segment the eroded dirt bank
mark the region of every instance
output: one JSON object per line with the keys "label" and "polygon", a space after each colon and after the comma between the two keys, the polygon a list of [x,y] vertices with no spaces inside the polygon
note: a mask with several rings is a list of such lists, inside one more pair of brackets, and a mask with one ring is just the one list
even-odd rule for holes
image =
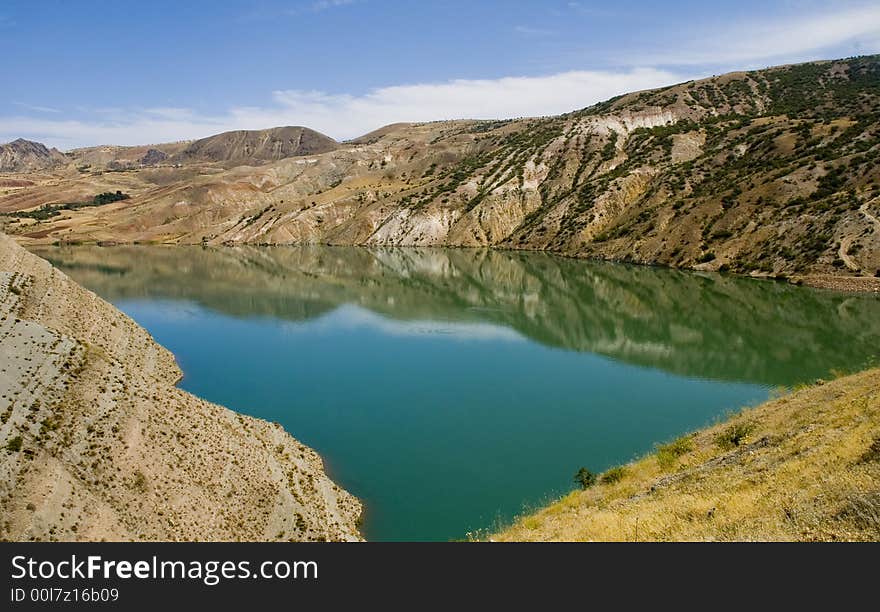
{"label": "eroded dirt bank", "polygon": [[202,400],[175,387],[181,375],[172,355],[128,317],[42,260],[0,234],[0,515],[0,539],[18,540],[357,540],[361,503],[326,477],[320,457],[277,426]]}

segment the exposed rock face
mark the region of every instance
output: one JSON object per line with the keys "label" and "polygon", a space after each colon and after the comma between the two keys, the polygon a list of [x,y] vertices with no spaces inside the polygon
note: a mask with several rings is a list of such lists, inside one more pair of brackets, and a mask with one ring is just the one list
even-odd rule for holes
{"label": "exposed rock face", "polygon": [[325,153],[339,147],[336,141],[313,130],[302,127],[281,127],[256,131],[231,131],[195,141],[176,157],[182,161],[197,161],[248,163],[255,164],[271,161],[275,161],[290,157]]}
{"label": "exposed rock face", "polygon": [[[391,125],[345,144],[325,143],[330,150],[305,146],[306,132],[280,136],[260,132],[224,134],[194,143],[187,150],[207,161],[164,172],[143,173],[123,190],[135,196],[127,207],[83,210],[56,217],[37,227],[21,223],[14,229],[22,241],[52,242],[62,238],[89,241],[237,244],[323,243],[368,245],[473,246],[547,250],[570,255],[764,276],[873,278],[880,270],[880,134],[880,58],[874,56],[737,73],[624,96],[563,116],[503,121],[457,121]],[[16,195],[15,208],[40,201],[41,185]],[[245,159],[267,159],[300,154],[256,167],[241,167]],[[0,195],[0,211],[14,203]],[[877,287],[880,281],[859,281],[858,285]]]}
{"label": "exposed rock face", "polygon": [[360,503],[328,479],[317,454],[290,437],[280,426],[235,413],[195,397],[175,387],[180,374],[172,355],[125,315],[0,234],[0,459],[0,539],[22,540],[357,540]]}
{"label": "exposed rock face", "polygon": [[67,163],[66,157],[56,149],[50,149],[40,143],[19,138],[9,143],[0,144],[0,172],[29,172],[50,169]]}
{"label": "exposed rock face", "polygon": [[139,160],[141,164],[146,166],[153,165],[160,163],[164,161],[168,158],[167,154],[157,149],[152,148],[147,151],[147,153]]}

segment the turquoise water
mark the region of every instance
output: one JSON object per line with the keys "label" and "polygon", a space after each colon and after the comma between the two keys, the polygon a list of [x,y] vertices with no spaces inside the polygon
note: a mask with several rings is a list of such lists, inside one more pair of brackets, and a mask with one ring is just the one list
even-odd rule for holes
{"label": "turquoise water", "polygon": [[218,249],[139,247],[103,249],[80,247],[40,252],[77,280],[120,307],[174,352],[185,374],[181,387],[238,411],[277,422],[321,454],[332,477],[366,503],[365,536],[382,540],[447,540],[494,526],[573,487],[572,476],[581,465],[597,472],[649,451],[654,445],[706,424],[738,407],[762,401],[773,387],[804,382],[841,370],[862,368],[880,345],[880,301],[869,296],[848,296],[772,283],[563,259],[541,254],[428,250],[373,250],[333,247]]}

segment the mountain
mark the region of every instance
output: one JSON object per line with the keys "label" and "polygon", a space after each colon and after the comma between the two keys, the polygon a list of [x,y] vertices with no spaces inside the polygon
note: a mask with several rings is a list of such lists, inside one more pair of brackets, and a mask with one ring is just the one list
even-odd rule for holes
{"label": "mountain", "polygon": [[[125,146],[107,145],[74,149],[69,152],[69,156],[83,172],[93,171],[100,172],[108,170],[115,171],[135,170],[158,165],[189,166],[205,163],[218,163],[222,165],[258,165],[291,157],[324,153],[334,150],[339,146],[336,141],[313,130],[301,127],[281,127],[258,131],[230,131],[198,140],[146,145]],[[18,169],[12,168],[6,171],[29,171],[37,168],[22,167]]]}
{"label": "mountain", "polygon": [[193,142],[176,157],[181,161],[193,161],[255,163],[279,160],[290,157],[325,153],[338,148],[338,142],[309,128],[288,126],[256,131],[232,131],[219,134]]}
{"label": "mountain", "polygon": [[30,172],[50,169],[69,163],[63,154],[54,148],[49,149],[43,144],[19,138],[9,143],[0,144],[0,172]]}
{"label": "mountain", "polygon": [[[454,121],[391,125],[348,143],[326,143],[326,151],[298,144],[285,150],[270,135],[299,130],[305,142],[309,133],[301,128],[223,134],[193,143],[173,159],[195,158],[206,161],[174,170],[145,170],[125,176],[126,192],[134,196],[125,207],[84,209],[57,217],[35,229],[24,223],[12,229],[24,241],[50,243],[57,240],[227,244],[319,243],[369,245],[493,247],[550,251],[568,255],[755,275],[821,279],[858,278],[857,288],[880,287],[880,201],[880,55],[739,72],[626,95],[561,116],[497,121]],[[312,153],[247,168],[237,161],[308,152]],[[26,188],[30,202],[38,203],[42,187]]]}

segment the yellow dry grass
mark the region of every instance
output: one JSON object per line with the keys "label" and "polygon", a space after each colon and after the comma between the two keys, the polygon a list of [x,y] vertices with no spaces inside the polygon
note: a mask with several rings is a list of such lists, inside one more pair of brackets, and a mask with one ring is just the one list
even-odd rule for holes
{"label": "yellow dry grass", "polygon": [[[599,484],[585,491],[575,491],[533,515],[523,517],[490,540],[632,541],[749,540],[880,540],[880,368],[871,370],[798,390],[741,413],[726,422],[693,434],[680,457],[650,455],[627,466],[624,478],[613,484]],[[735,426],[747,434],[733,447],[729,440]]]}

